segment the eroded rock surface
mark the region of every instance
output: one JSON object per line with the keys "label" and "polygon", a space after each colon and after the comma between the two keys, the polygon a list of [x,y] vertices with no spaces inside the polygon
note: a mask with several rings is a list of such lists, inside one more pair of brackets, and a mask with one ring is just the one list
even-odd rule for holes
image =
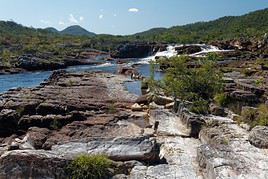
{"label": "eroded rock surface", "polygon": [[198,149],[198,159],[200,167],[204,169],[205,177],[210,179],[219,178],[262,178],[268,178],[268,172],[267,167],[268,163],[267,150],[257,148],[250,144],[248,140],[249,133],[245,130],[240,127],[230,119],[220,118],[216,118],[216,122],[208,124],[209,126],[201,130],[200,134],[200,138],[203,144]]}
{"label": "eroded rock surface", "polygon": [[259,148],[263,148],[267,149],[268,147],[268,127],[264,126],[256,126],[256,127],[252,129],[249,136],[249,140],[251,144]]}

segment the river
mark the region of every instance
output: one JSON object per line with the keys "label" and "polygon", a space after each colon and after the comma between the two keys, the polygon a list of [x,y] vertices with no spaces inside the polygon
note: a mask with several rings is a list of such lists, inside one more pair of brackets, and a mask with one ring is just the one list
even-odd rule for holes
{"label": "river", "polygon": [[[33,87],[39,85],[42,81],[46,79],[51,75],[52,71],[40,71],[38,72],[30,72],[15,74],[4,75],[0,75],[0,92],[4,92],[12,88],[23,87]],[[148,57],[143,59],[139,59],[133,60],[134,61],[128,65],[134,64],[138,64],[138,72],[142,75],[147,77],[150,73],[149,63],[148,62],[155,59],[155,57],[171,57],[176,55],[175,47],[178,47],[178,45],[168,46],[166,51],[156,53],[154,56]],[[99,65],[92,65],[72,66],[67,68],[66,70],[72,72],[98,71],[101,71],[115,73],[118,65],[114,63],[106,63]],[[132,82],[127,82],[126,87],[129,91],[139,95],[141,94],[140,89],[141,81],[134,81]],[[211,52],[216,52],[224,50],[220,50],[216,47],[203,44],[195,44],[202,47],[202,51],[196,54],[192,54],[192,56],[199,56],[206,53]],[[157,79],[161,78],[161,73],[157,72],[155,74]]]}

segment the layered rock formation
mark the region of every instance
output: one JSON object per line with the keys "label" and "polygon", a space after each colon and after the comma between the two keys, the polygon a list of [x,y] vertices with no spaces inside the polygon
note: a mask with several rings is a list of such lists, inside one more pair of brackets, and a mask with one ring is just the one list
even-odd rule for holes
{"label": "layered rock formation", "polygon": [[[234,122],[230,114],[226,117],[197,115],[192,113],[183,105],[179,105],[179,110],[177,115],[165,107],[171,103],[172,99],[164,97],[156,97],[151,104],[146,96],[138,97],[126,91],[123,83],[129,79],[123,76],[104,73],[67,73],[63,71],[53,72],[50,78],[39,86],[34,88],[22,88],[11,90],[0,95],[0,122],[1,126],[0,141],[0,178],[67,178],[66,168],[75,155],[82,153],[96,154],[102,153],[108,156],[114,163],[115,168],[111,171],[115,178],[146,179],[167,179],[180,178],[191,179],[196,178],[200,179],[205,178],[267,178],[268,173],[267,169],[268,161],[266,154],[267,140],[263,137],[267,132],[267,128],[257,127],[251,133],[244,129]],[[140,110],[133,110],[133,103],[141,106]],[[149,110],[143,106],[150,106]]]}

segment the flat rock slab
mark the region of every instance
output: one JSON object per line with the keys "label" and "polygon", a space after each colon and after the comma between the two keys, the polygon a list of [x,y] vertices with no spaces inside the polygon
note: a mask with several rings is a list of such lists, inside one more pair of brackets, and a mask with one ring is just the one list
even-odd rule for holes
{"label": "flat rock slab", "polygon": [[145,137],[120,138],[97,138],[89,139],[83,142],[84,141],[71,142],[60,145],[56,145],[52,146],[52,151],[60,154],[67,157],[71,157],[80,153],[84,153],[95,154],[101,153],[106,155],[113,160],[120,161],[128,161],[132,160],[145,161],[157,161],[158,159],[159,149],[156,143],[155,139],[151,138],[145,136]]}
{"label": "flat rock slab", "polygon": [[190,130],[186,128],[186,126],[181,122],[180,118],[175,115],[175,114],[163,109],[156,109],[150,111],[150,117],[149,121],[151,125],[155,126],[156,131],[157,135],[170,136],[190,136]]}
{"label": "flat rock slab", "polygon": [[187,170],[189,169],[182,166],[176,165],[170,165],[164,164],[162,165],[152,166],[148,167],[144,166],[137,166],[133,168],[129,177],[127,178],[132,179],[202,179],[202,177],[199,177],[190,171]]}
{"label": "flat rock slab", "polygon": [[[60,125],[58,126],[63,126],[74,121],[84,120],[89,116],[85,115],[81,115],[82,113],[91,112],[94,114],[115,113],[119,111],[123,111],[128,110],[137,98],[137,96],[128,92],[122,84],[129,79],[123,76],[104,73],[69,73],[62,71],[58,72],[54,72],[46,82],[34,88],[19,88],[0,94],[0,126],[4,126],[0,133],[0,137],[6,137],[11,135],[17,131],[25,131],[29,128],[35,126],[40,127],[51,128],[54,119],[50,116],[58,116],[54,118]],[[80,117],[74,114],[80,113]]]}
{"label": "flat rock slab", "polygon": [[153,125],[157,123],[156,137],[157,143],[161,144],[159,157],[167,163],[154,166],[137,166],[133,168],[128,178],[131,179],[175,179],[179,178],[188,179],[202,179],[203,177],[201,172],[199,172],[198,165],[197,160],[196,162],[197,155],[196,151],[200,143],[198,139],[192,138],[189,137],[190,133],[186,128],[181,122],[180,118],[175,115],[167,110],[160,109],[156,110],[150,110],[150,117],[149,122]]}
{"label": "flat rock slab", "polygon": [[198,161],[201,168],[203,168],[207,178],[211,179],[218,178],[235,178],[252,179],[250,178],[259,179],[268,178],[268,158],[267,154],[268,150],[256,148],[255,146],[251,145],[249,141],[248,142],[249,133],[234,123],[225,122],[219,123],[202,129],[200,133],[200,138],[203,144],[205,144],[198,148]]}

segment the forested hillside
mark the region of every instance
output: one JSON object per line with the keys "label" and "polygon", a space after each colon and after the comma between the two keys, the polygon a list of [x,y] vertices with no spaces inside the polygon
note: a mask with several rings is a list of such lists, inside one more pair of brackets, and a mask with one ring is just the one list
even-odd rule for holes
{"label": "forested hillside", "polygon": [[93,37],[85,36],[75,36],[50,32],[49,30],[37,29],[22,26],[14,22],[10,22],[0,21],[0,50],[1,54],[5,53],[5,54],[9,53],[13,55],[27,53],[29,52],[46,51],[58,53],[64,53],[64,49],[62,47],[70,45],[77,45],[83,47],[88,47],[103,50],[113,50],[119,43],[136,42],[162,42],[185,43],[190,43],[207,42],[213,40],[220,40],[237,38],[241,37],[254,38],[258,38],[268,31],[268,9],[264,9],[241,16],[235,17],[225,17],[209,22],[202,22],[181,26],[177,26],[170,28],[155,28],[148,31],[127,36],[97,35]]}
{"label": "forested hillside", "polygon": [[181,26],[177,26],[167,29],[163,29],[161,28],[157,29],[153,29],[145,32],[139,33],[128,37],[132,39],[152,41],[175,42],[184,43],[195,43],[201,41],[206,42],[212,40],[219,40],[236,38],[241,37],[248,37],[252,38],[261,36],[268,31],[268,9],[256,11],[242,16],[237,17],[233,16],[224,17],[213,21],[207,22],[200,22],[192,24]]}

